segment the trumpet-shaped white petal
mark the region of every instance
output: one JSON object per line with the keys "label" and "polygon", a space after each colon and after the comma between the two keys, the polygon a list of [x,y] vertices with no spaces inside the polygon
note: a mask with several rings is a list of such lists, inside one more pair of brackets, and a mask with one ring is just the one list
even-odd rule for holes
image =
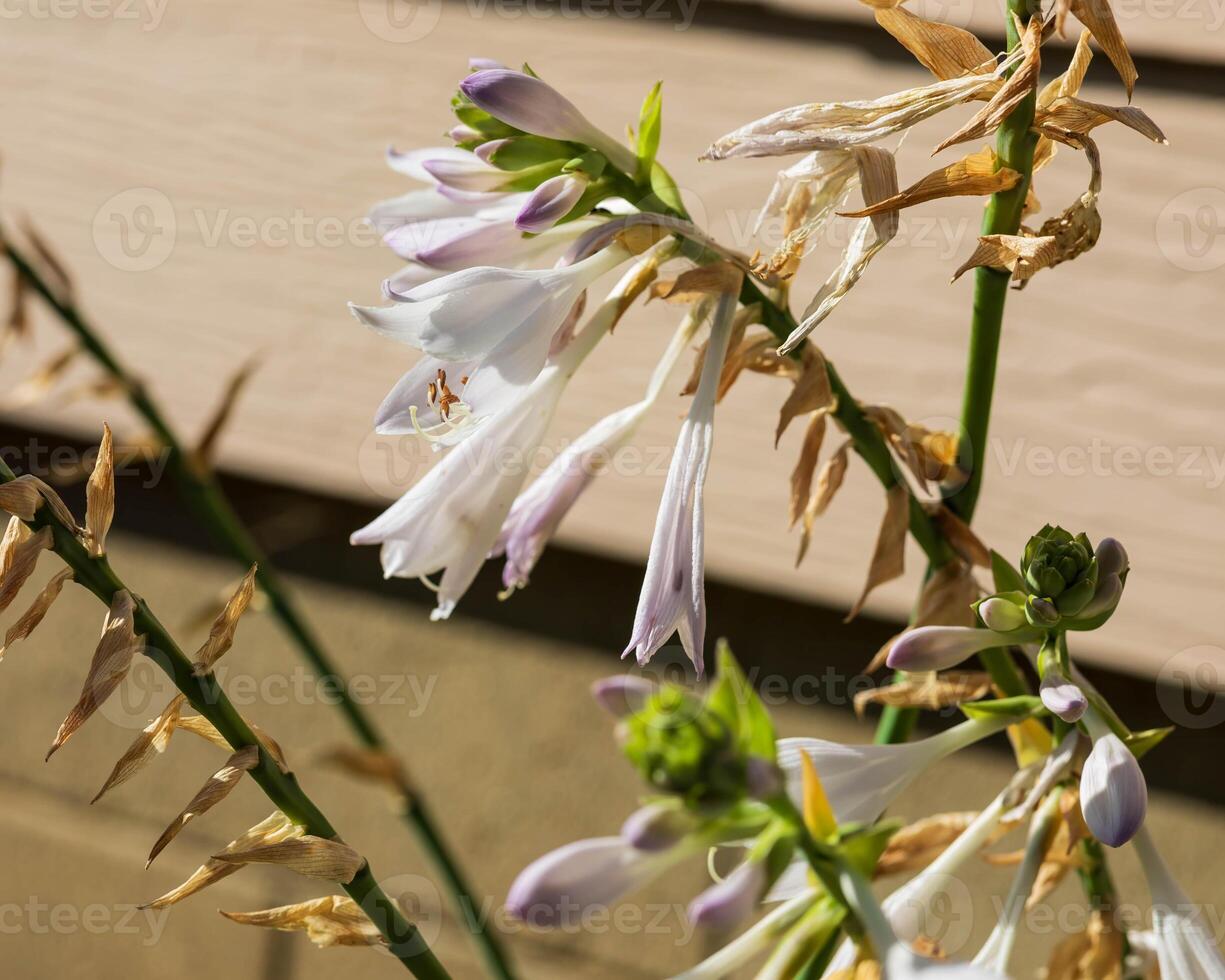
{"label": "trumpet-shaped white petal", "polygon": [[1081,809],[1087,825],[1098,840],[1111,847],[1118,847],[1131,840],[1143,824],[1147,808],[1147,787],[1139,762],[1128,748],[1092,711],[1085,715],[1085,724],[1094,740],[1094,746],[1083,768],[1080,787]]}
{"label": "trumpet-shaped white petal", "polygon": [[1147,829],[1142,827],[1136,835],[1133,842],[1139,855],[1148,885],[1152,903],[1153,930],[1149,939],[1163,978],[1177,978],[1181,980],[1225,980],[1225,960],[1222,956],[1217,939],[1211,931],[1204,908],[1193,904],[1175,880],[1157,849]]}
{"label": "trumpet-shaped white petal", "polygon": [[506,901],[507,911],[516,918],[533,926],[550,927],[577,925],[588,910],[608,907],[625,895],[643,886],[698,850],[701,846],[681,845],[659,852],[642,851],[619,836],[577,841],[544,855],[521,872],[512,885]]}
{"label": "trumpet-shaped white petal", "polygon": [[630,255],[618,245],[613,245],[573,265],[551,270],[519,270],[490,267],[470,268],[444,276],[395,297],[401,301],[384,308],[349,306],[358,320],[382,334],[445,360],[464,360],[483,357],[520,329],[536,337],[551,338],[583,290],[603,274],[625,261]]}
{"label": "trumpet-shaped white petal", "polygon": [[567,447],[515,502],[500,535],[494,554],[505,554],[503,582],[507,589],[524,588],[537,561],[563,519],[588,485],[632,438],[642,420],[658,398],[665,382],[698,325],[698,318],[690,314],[683,322],[657,365],[643,399],[604,418]]}
{"label": "trumpet-shaped white petal", "polygon": [[718,381],[729,341],[737,300],[734,294],[725,294],[718,302],[698,389],[679,435],[660,504],[631,637],[622,657],[635,653],[638,664],[643,666],[675,631],[679,631],[683,646],[700,679],[705,671],[703,651],[705,626],[703,489],[713,443],[713,423]]}

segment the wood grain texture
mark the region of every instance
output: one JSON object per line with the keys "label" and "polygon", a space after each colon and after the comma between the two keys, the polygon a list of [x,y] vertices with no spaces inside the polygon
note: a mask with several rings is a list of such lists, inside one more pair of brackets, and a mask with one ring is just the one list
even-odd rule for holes
{"label": "wood grain texture", "polygon": [[[612,133],[632,122],[648,82],[665,79],[665,155],[700,221],[727,243],[752,251],[748,230],[780,161],[696,162],[710,139],[772,109],[802,101],[869,97],[925,81],[922,69],[877,63],[853,51],[619,19],[594,25],[562,16],[480,17],[471,4],[422,4],[401,32],[379,19],[382,3],[185,1],[169,5],[155,28],[121,19],[11,20],[0,39],[4,168],[1,188],[6,214],[31,213],[76,271],[85,306],[188,431],[199,431],[229,373],[253,351],[266,356],[221,447],[222,466],[366,500],[387,497],[429,461],[392,458],[369,433],[371,414],[413,354],[364,331],[345,313],[345,301],[373,302],[396,262],[357,223],[368,204],[409,188],[380,161],[385,146],[433,143],[449,125],[445,105],[469,53],[531,63]],[[1102,242],[1087,256],[1044,275],[1011,297],[979,531],[992,546],[1012,555],[1030,531],[1048,520],[1124,540],[1135,567],[1123,607],[1109,629],[1083,643],[1087,654],[1124,669],[1158,674],[1185,648],[1194,661],[1225,657],[1223,474],[1225,463],[1225,338],[1221,331],[1225,237],[1195,229],[1204,207],[1225,215],[1219,165],[1225,108],[1215,101],[1146,93],[1142,81],[1135,100],[1162,124],[1174,145],[1155,147],[1128,130],[1099,130],[1105,163]],[[930,203],[903,216],[900,234],[816,337],[861,400],[890,403],[916,421],[956,415],[972,283],[947,279],[973,246],[980,201]],[[717,419],[715,459],[707,490],[709,573],[767,589],[848,606],[860,589],[885,499],[862,466],[854,465],[801,570],[792,570],[796,541],[785,526],[787,476],[799,446],[799,426],[772,450],[771,437],[782,389],[752,376],[734,389]],[[642,561],[683,401],[669,397],[642,429],[643,474],[603,477],[563,527],[566,542]],[[552,446],[639,395],[677,312],[657,303],[628,318],[565,397]],[[133,189],[174,227],[172,251],[152,270],[125,271],[110,200]],[[137,431],[121,405],[52,399],[15,414],[41,424],[93,432],[102,414],[128,436]],[[1088,179],[1084,162],[1065,150],[1037,182],[1048,216],[1074,201]],[[932,169],[928,151],[965,118],[953,112],[915,130],[899,155],[903,185]],[[42,313],[35,343],[5,355],[0,383],[11,386],[64,341]],[[902,616],[911,602],[922,563],[911,553],[907,578],[879,590],[868,608]],[[836,240],[812,255],[795,293],[801,304],[838,259]],[[1120,88],[1087,89],[1087,98],[1120,104]],[[415,42],[386,40],[420,31],[432,17],[433,29]],[[1196,473],[1175,471],[1197,452]]]}

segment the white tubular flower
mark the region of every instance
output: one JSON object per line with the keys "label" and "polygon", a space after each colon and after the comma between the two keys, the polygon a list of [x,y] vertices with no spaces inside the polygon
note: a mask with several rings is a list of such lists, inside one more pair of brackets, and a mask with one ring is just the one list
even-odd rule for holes
{"label": "white tubular flower", "polygon": [[[380,544],[384,574],[389,577],[423,577],[444,570],[432,619],[446,619],[471,583],[493,547],[501,527],[528,474],[531,460],[539,447],[565,387],[581,363],[619,315],[625,291],[635,283],[636,270],[630,271],[570,343],[541,371],[530,373],[519,383],[513,375],[501,376],[502,387],[490,386],[490,403],[497,403],[483,423],[387,511],[351,536],[352,544]],[[478,373],[488,371],[491,362],[484,362]],[[472,379],[464,390],[471,390],[478,378]]]}
{"label": "white tubular flower", "polygon": [[1037,812],[1031,822],[1024,855],[1007,897],[997,924],[973,961],[975,965],[1000,977],[1010,977],[1009,965],[1016,942],[1019,924],[1048,847],[1050,835],[1058,814],[1059,793],[1053,793]]}
{"label": "white tubular flower", "polygon": [[731,333],[737,302],[735,293],[725,293],[718,301],[699,385],[679,435],[660,504],[631,637],[622,657],[634,653],[639,666],[646,664],[674,631],[679,631],[683,646],[700,679],[704,672],[705,597],[704,592],[704,530],[703,489],[713,443],[713,423],[718,384]]}
{"label": "white tubular flower", "polygon": [[525,587],[535,565],[563,519],[592,480],[632,438],[642,420],[657,400],[667,378],[699,325],[699,318],[690,313],[682,323],[656,367],[644,398],[604,418],[567,447],[515,502],[501,532],[493,556],[505,554],[503,585],[509,590]]}
{"label": "white tubular flower", "polygon": [[1141,861],[1151,897],[1153,925],[1152,933],[1145,936],[1155,953],[1162,977],[1180,980],[1225,980],[1225,959],[1221,954],[1217,939],[1210,930],[1204,908],[1193,904],[1174,879],[1146,828],[1140,828],[1133,841]]}

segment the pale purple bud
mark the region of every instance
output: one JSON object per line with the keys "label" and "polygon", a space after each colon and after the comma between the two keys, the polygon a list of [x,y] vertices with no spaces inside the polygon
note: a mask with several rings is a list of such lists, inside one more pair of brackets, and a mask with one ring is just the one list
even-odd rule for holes
{"label": "pale purple bud", "polygon": [[695,828],[696,822],[694,818],[671,802],[659,802],[646,805],[633,812],[622,825],[620,835],[637,849],[645,851],[665,851],[676,844]]}
{"label": "pale purple bud", "polygon": [[515,218],[514,224],[521,232],[536,233],[546,230],[554,225],[568,214],[582,196],[588,184],[587,178],[577,174],[562,174],[542,182],[531,194]]}
{"label": "pale purple bud", "polygon": [[473,140],[480,139],[482,134],[478,131],[465,125],[457,125],[450,130],[448,136],[456,143],[462,143],[469,142]]}
{"label": "pale purple bud", "polygon": [[1116,538],[1106,537],[1098,545],[1095,552],[1099,568],[1099,575],[1120,575],[1128,568],[1129,562],[1127,554],[1122,544]]}
{"label": "pale purple bud", "polygon": [[601,679],[593,683],[590,689],[592,696],[599,706],[614,716],[619,718],[639,712],[655,691],[654,683],[640,676],[629,674],[624,674]]}
{"label": "pale purple bud", "polygon": [[688,908],[688,919],[696,925],[719,930],[730,929],[749,916],[763,895],[768,883],[764,865],[761,861],[746,860],[734,869],[727,877],[708,888],[693,899]]}
{"label": "pale purple bud", "polygon": [[503,64],[493,59],[478,57],[471,57],[468,61],[468,66],[471,71],[478,71],[505,68]]}
{"label": "pale purple bud", "polygon": [[1088,701],[1080,687],[1066,677],[1063,672],[1051,665],[1047,670],[1041,681],[1039,693],[1042,701],[1046,708],[1063,720],[1069,723],[1075,723],[1083,716],[1088,706]]}
{"label": "pale purple bud", "polygon": [[1147,790],[1144,776],[1136,758],[1122,741],[1111,732],[1096,737],[1093,749],[1083,768],[1080,786],[1081,808],[1086,824],[1098,840],[1111,847],[1118,847],[1130,841],[1143,824],[1147,806]]}
{"label": "pale purple bud", "polygon": [[750,796],[761,801],[768,800],[778,794],[784,785],[781,771],[775,763],[759,756],[749,756],[746,761],[746,787]]}
{"label": "pale purple bud", "polygon": [[483,142],[472,151],[479,159],[488,164],[493,165],[491,161],[492,155],[509,142],[507,139],[496,139]]}
{"label": "pale purple bud", "polygon": [[904,632],[894,643],[887,657],[888,667],[912,672],[933,671],[956,666],[973,655],[987,649],[1007,646],[1020,640],[1012,633],[1000,633],[989,629],[949,626],[923,626]]}
{"label": "pale purple bud", "polygon": [[1093,597],[1077,615],[1076,619],[1092,619],[1111,611],[1118,605],[1123,589],[1122,578],[1117,574],[1108,574],[1100,578]]}
{"label": "pale purple bud", "polygon": [[575,841],[538,859],[520,873],[512,885],[506,901],[507,912],[520,921],[542,927],[576,924],[587,910],[607,907],[629,892],[646,883],[669,866],[669,862],[660,855],[638,850],[620,836]]}
{"label": "pale purple bud", "polygon": [[587,145],[603,153],[613,165],[624,172],[632,173],[637,159],[623,146],[593,126],[573,104],[547,83],[526,73],[507,69],[488,69],[473,73],[460,82],[460,91],[476,105],[501,121],[530,134]]}
{"label": "pale purple bud", "polygon": [[1000,632],[1008,632],[1028,625],[1023,610],[1009,600],[998,597],[990,597],[982,602],[978,607],[979,616],[988,629]]}

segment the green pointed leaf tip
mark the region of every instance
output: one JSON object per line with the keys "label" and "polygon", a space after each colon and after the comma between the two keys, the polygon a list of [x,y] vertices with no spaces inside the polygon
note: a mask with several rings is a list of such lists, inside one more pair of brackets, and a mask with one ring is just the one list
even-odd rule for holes
{"label": "green pointed leaf tip", "polygon": [[636,178],[640,183],[649,177],[660,146],[662,118],[662,82],[657,82],[648,94],[641,108],[637,132],[636,153],[638,164],[638,171]]}
{"label": "green pointed leaf tip", "polygon": [[744,754],[758,756],[772,762],[776,760],[775,730],[769,713],[740,667],[725,640],[720,640],[716,650],[717,676],[707,699],[712,710],[717,710],[728,724],[736,740],[737,746]]}
{"label": "green pointed leaf tip", "polygon": [[997,552],[992,549],[991,554],[991,564],[995,587],[997,593],[1021,592],[1027,593],[1025,582],[1018,569]]}
{"label": "green pointed leaf tip", "polygon": [[1161,728],[1147,730],[1140,732],[1133,732],[1125,739],[1125,743],[1136,758],[1140,759],[1158,746],[1175,730],[1175,725]]}
{"label": "green pointed leaf tip", "polygon": [[679,190],[669,173],[657,162],[652,165],[650,173],[650,186],[652,194],[658,199],[661,204],[675,214],[681,216],[685,216],[686,212]]}
{"label": "green pointed leaf tip", "polygon": [[879,821],[870,827],[859,824],[848,824],[839,827],[839,838],[837,845],[850,864],[865,877],[871,878],[879,860],[890,840],[904,826],[904,820],[891,818]]}
{"label": "green pointed leaf tip", "polygon": [[987,718],[995,718],[1015,715],[1017,722],[1045,711],[1040,698],[1032,695],[1022,695],[1008,698],[961,704],[961,710],[970,719]]}

